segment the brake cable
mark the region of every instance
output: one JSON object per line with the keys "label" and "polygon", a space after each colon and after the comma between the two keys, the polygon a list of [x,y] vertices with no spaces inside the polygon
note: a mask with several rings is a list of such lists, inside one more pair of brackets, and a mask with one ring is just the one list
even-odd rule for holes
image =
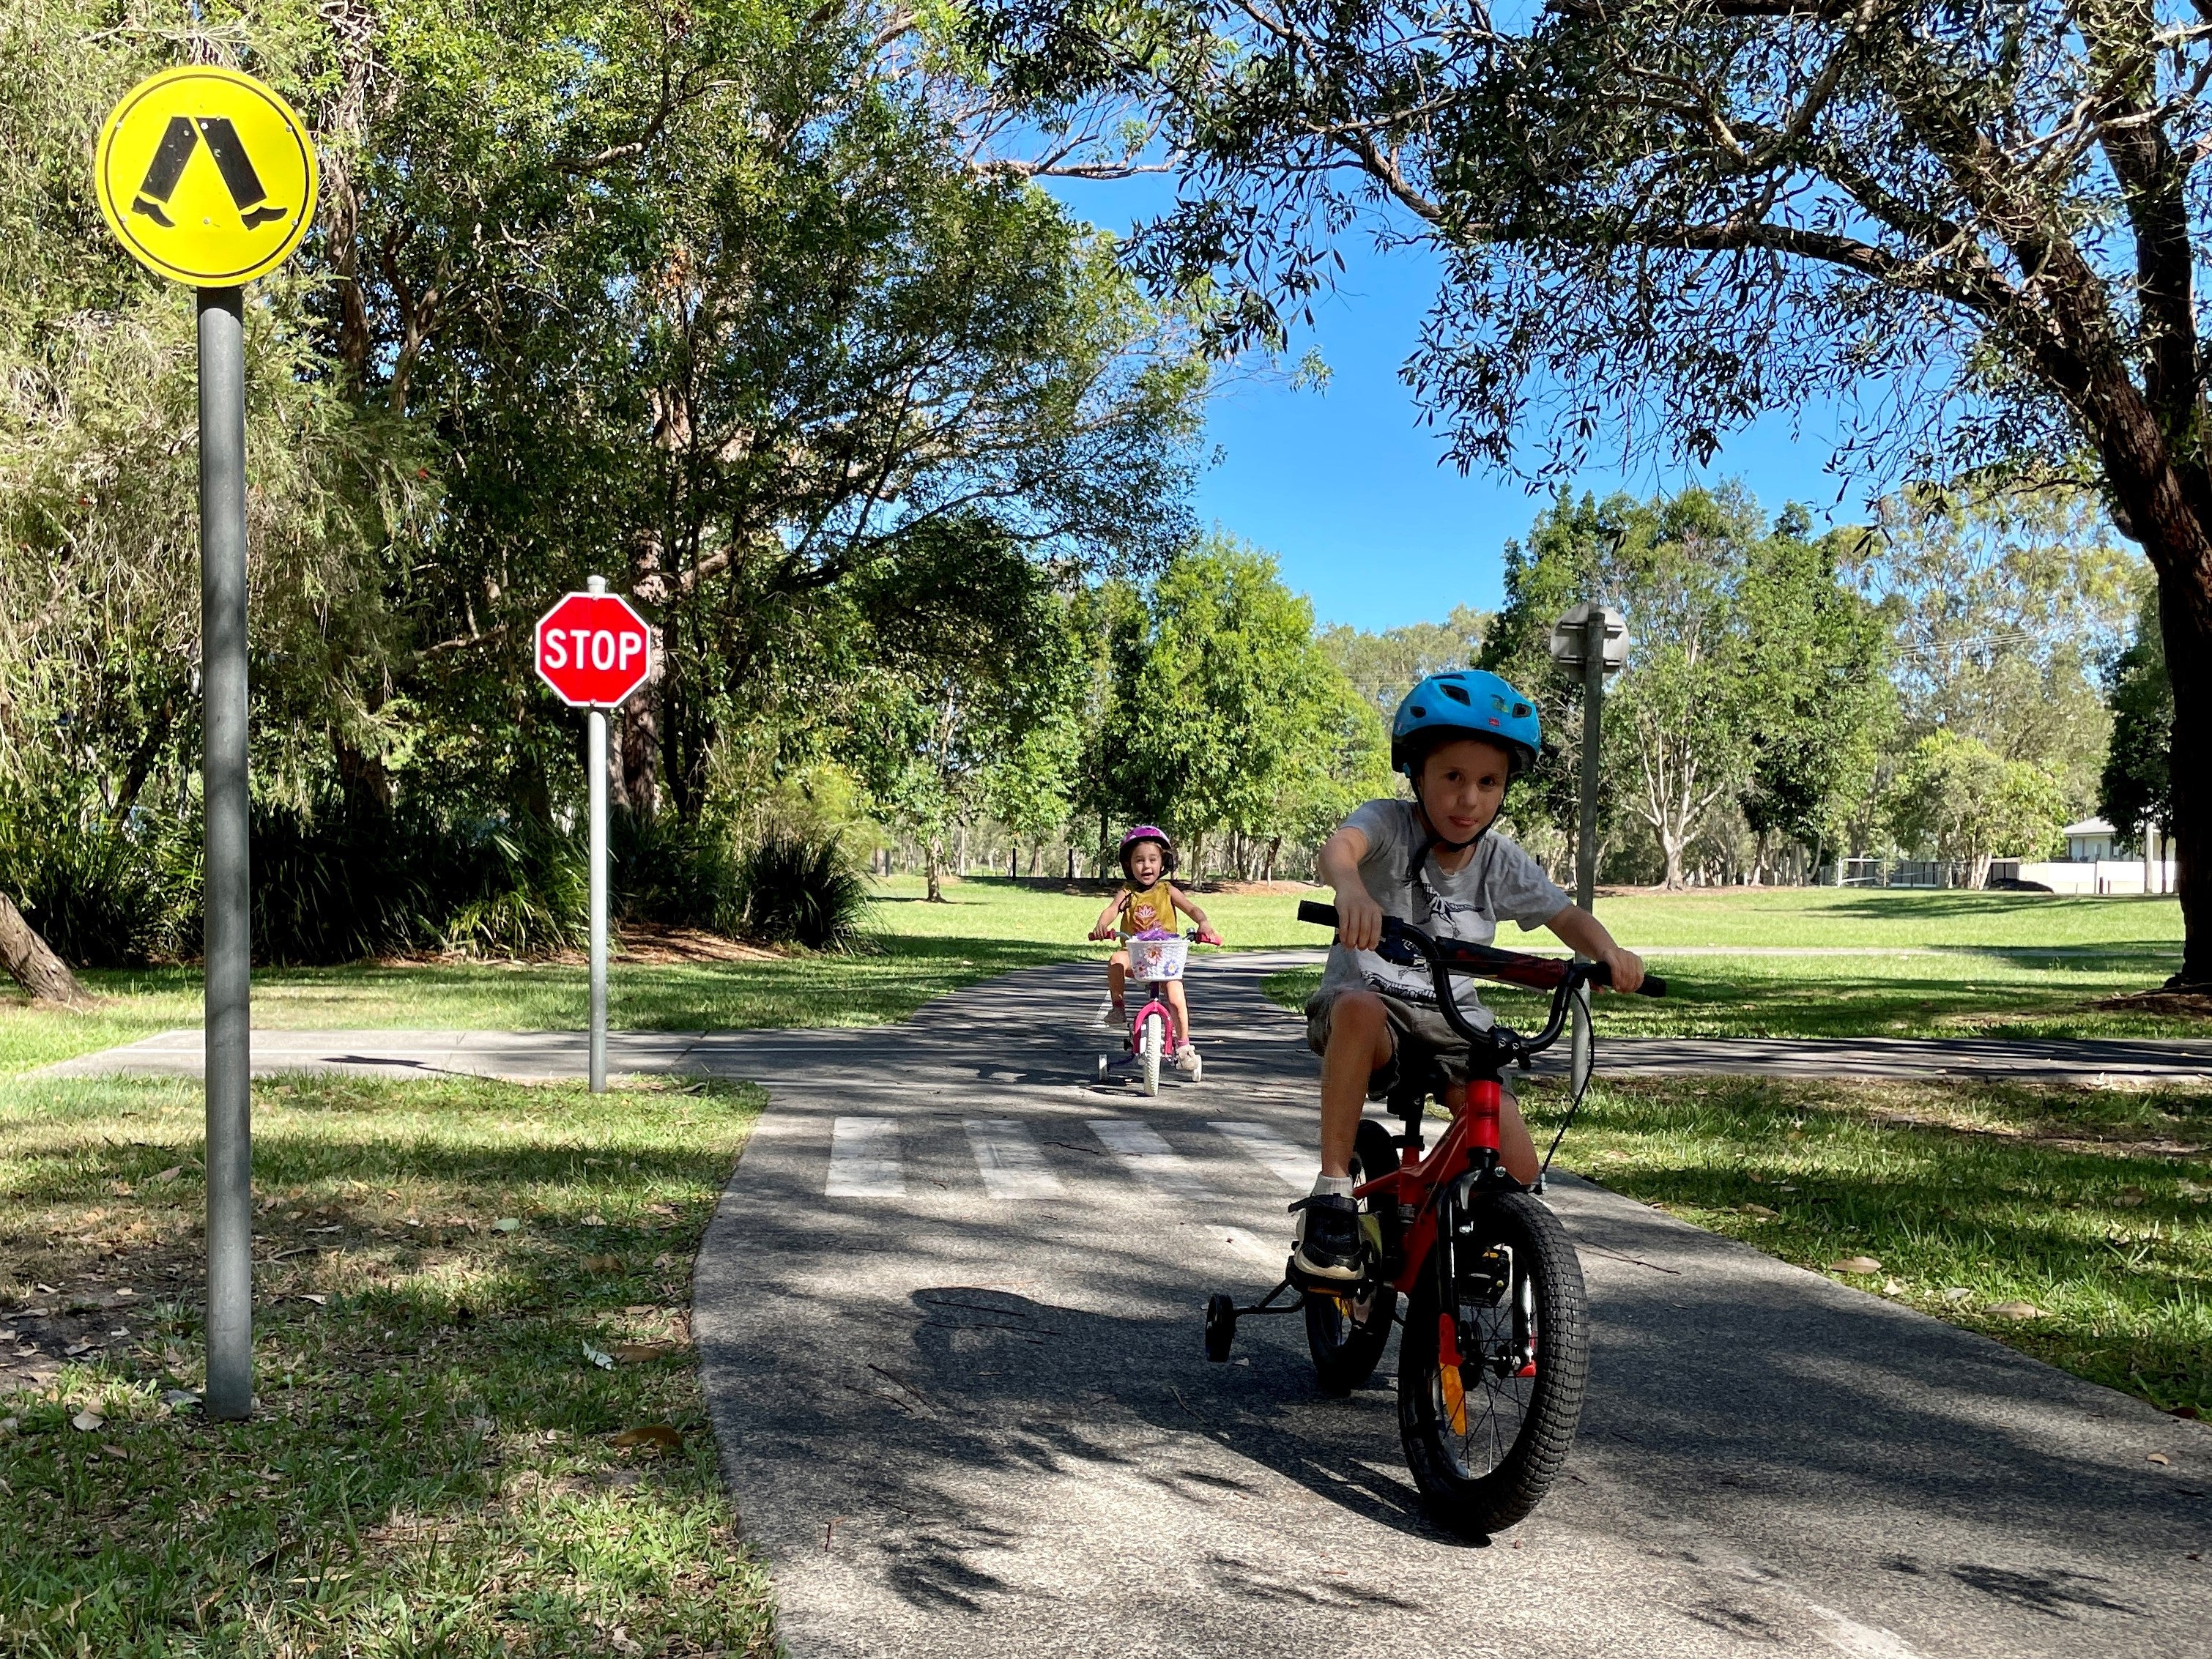
{"label": "brake cable", "polygon": [[1571,993],[1579,1017],[1577,1030],[1589,1048],[1590,1064],[1571,1100],[1568,1109],[1540,1167],[1540,1181],[1547,1174],[1550,1164],[1578,1113],[1595,1076],[1595,1032],[1591,1012],[1589,981],[1584,980]]}

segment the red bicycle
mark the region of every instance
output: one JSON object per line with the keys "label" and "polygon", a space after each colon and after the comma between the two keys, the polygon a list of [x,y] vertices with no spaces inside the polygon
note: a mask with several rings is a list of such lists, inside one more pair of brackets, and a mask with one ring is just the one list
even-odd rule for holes
{"label": "red bicycle", "polygon": [[[1354,1192],[1368,1248],[1365,1275],[1353,1286],[1321,1289],[1300,1284],[1291,1270],[1259,1304],[1242,1308],[1226,1293],[1210,1298],[1206,1320],[1206,1351],[1217,1362],[1228,1359],[1239,1316],[1304,1312],[1310,1354],[1323,1389],[1342,1395],[1364,1384],[1381,1359],[1405,1299],[1396,1380],[1401,1437],[1409,1468],[1432,1515],[1462,1535],[1482,1536],[1516,1524],[1539,1503],[1560,1469],[1577,1426],[1588,1375],[1589,1318],[1580,1263],[1556,1215],[1500,1164],[1499,1133],[1503,1072],[1553,1045],[1577,1010],[1571,1106],[1551,1146],[1555,1152],[1586,1087],[1595,1058],[1588,1018],[1589,987],[1610,984],[1609,968],[1435,939],[1413,926],[1386,917],[1380,954],[1407,965],[1427,964],[1444,1018],[1471,1047],[1471,1079],[1446,1131],[1425,1157],[1420,1126],[1428,1098],[1449,1094],[1433,1053],[1401,1052],[1401,1079],[1387,1100],[1405,1127],[1396,1136],[1376,1118],[1363,1119],[1355,1141]],[[1455,974],[1490,978],[1553,993],[1547,1022],[1535,1036],[1475,1027],[1460,1011],[1450,980]],[[1334,928],[1334,908],[1304,902],[1298,919]],[[1664,981],[1647,975],[1644,994],[1664,995]]]}

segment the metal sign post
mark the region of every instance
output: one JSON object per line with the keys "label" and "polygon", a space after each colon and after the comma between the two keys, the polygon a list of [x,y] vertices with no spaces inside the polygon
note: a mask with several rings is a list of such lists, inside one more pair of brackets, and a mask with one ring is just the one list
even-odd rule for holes
{"label": "metal sign post", "polygon": [[565,595],[538,623],[534,636],[537,672],[565,703],[588,709],[586,752],[590,874],[589,921],[590,990],[589,1089],[602,1093],[606,1086],[606,957],[608,902],[607,840],[608,710],[618,706],[651,678],[653,655],[652,630],[624,599],[608,592],[605,578],[590,576],[586,592]]}
{"label": "metal sign post", "polygon": [[304,124],[281,96],[253,77],[216,66],[191,65],[161,72],[136,85],[107,115],[94,145],[94,190],[106,223],[130,256],[155,274],[198,289],[199,496],[203,580],[204,1033],[207,1293],[205,1411],[211,1419],[241,1419],[252,1413],[251,901],[243,283],[276,270],[299,246],[313,220],[319,185],[315,155]]}
{"label": "metal sign post", "polygon": [[[589,1019],[588,1089],[592,1093],[605,1092],[606,1083],[607,811],[608,725],[605,709],[594,707],[588,714],[587,753],[589,821]],[[587,580],[588,591],[597,595],[606,592],[605,579],[594,575]]]}
{"label": "metal sign post", "polygon": [[1586,602],[1573,608],[1553,626],[1549,642],[1550,653],[1562,666],[1582,674],[1583,691],[1583,733],[1581,758],[1576,902],[1586,911],[1593,908],[1596,853],[1596,826],[1601,744],[1601,714],[1605,677],[1624,665],[1630,642],[1620,613]]}
{"label": "metal sign post", "polygon": [[203,575],[204,828],[205,1153],[207,1284],[205,1411],[211,1419],[244,1419],[252,1402],[252,1206],[250,1011],[251,951],[246,566],[242,292],[234,288],[201,289],[198,297],[199,480]]}

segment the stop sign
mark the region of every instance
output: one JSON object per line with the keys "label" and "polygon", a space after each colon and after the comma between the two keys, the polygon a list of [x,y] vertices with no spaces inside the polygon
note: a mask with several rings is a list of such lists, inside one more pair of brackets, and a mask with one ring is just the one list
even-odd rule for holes
{"label": "stop sign", "polygon": [[616,707],[644,684],[651,672],[651,629],[625,599],[611,593],[570,592],[537,623],[535,659],[538,673],[571,707]]}

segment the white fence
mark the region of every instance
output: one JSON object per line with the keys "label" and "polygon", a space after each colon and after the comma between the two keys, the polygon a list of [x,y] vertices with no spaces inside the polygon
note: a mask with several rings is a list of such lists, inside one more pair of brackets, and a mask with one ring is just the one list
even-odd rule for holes
{"label": "white fence", "polygon": [[2056,893],[2088,895],[2170,894],[2175,890],[2175,866],[2171,860],[2125,859],[2082,861],[2033,861],[1999,860],[1991,862],[1990,883],[2013,880],[2035,884]]}

